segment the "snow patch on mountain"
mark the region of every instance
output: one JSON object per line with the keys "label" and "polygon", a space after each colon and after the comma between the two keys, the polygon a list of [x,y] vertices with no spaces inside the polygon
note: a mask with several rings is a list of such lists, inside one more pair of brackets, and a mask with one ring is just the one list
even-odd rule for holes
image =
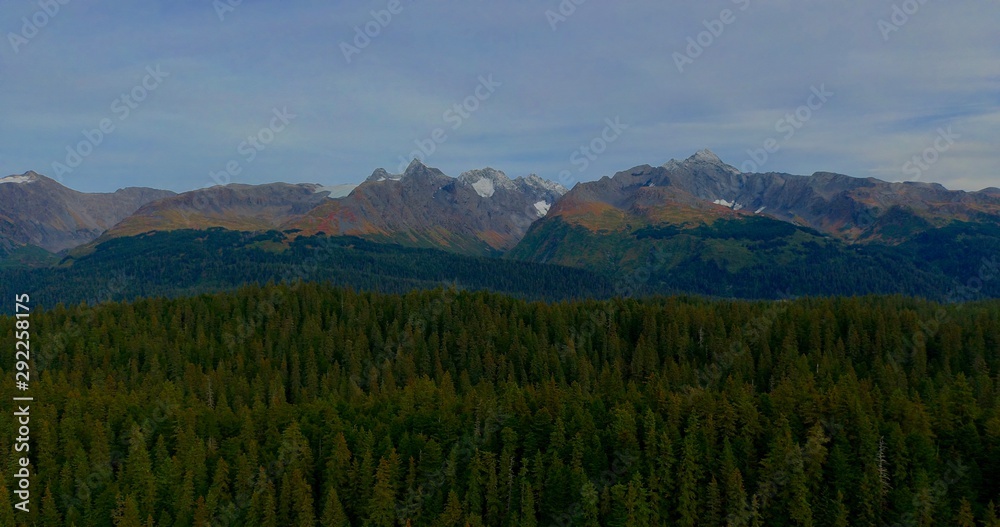
{"label": "snow patch on mountain", "polygon": [[344,184],[340,185],[327,186],[321,185],[316,185],[312,188],[314,193],[328,192],[328,198],[340,198],[348,195],[358,186],[353,184]]}
{"label": "snow patch on mountain", "polygon": [[534,204],[535,209],[538,213],[539,217],[542,217],[546,216],[551,207],[551,204],[545,201],[539,201]]}
{"label": "snow patch on mountain", "polygon": [[550,192],[558,196],[562,196],[569,190],[562,185],[542,178],[534,174],[530,174],[529,176],[516,178],[515,182],[519,183],[532,189]]}
{"label": "snow patch on mountain", "polygon": [[516,191],[518,186],[505,174],[501,171],[490,168],[468,171],[461,174],[458,178],[460,182],[470,185],[481,197],[488,198],[494,195],[497,190]]}
{"label": "snow patch on mountain", "polygon": [[472,187],[480,197],[487,198],[492,197],[496,190],[492,181],[488,179],[484,178],[472,183]]}
{"label": "snow patch on mountain", "polygon": [[371,176],[369,176],[365,182],[398,181],[402,179],[402,175],[396,174],[389,174],[385,169],[379,168],[374,171]]}
{"label": "snow patch on mountain", "polygon": [[0,179],[0,184],[9,183],[18,184],[29,183],[37,181],[37,179],[34,175],[26,174],[24,175],[14,175],[6,177]]}

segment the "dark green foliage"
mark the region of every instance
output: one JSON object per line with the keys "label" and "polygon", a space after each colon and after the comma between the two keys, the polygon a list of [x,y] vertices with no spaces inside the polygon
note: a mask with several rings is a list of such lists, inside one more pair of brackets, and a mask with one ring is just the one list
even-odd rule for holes
{"label": "dark green foliage", "polygon": [[[753,302],[666,298],[540,304],[489,293],[437,289],[394,295],[349,291],[307,282],[178,299],[57,308],[32,315],[34,361],[32,422],[37,514],[21,520],[44,526],[44,517],[83,526],[142,525],[482,525],[700,525],[994,525],[1000,488],[1000,302],[948,306],[897,297]],[[7,418],[0,421],[0,445],[12,445],[17,423]],[[13,319],[0,317],[0,341],[13,350]],[[12,500],[10,470],[0,486],[0,504]],[[12,377],[13,353],[0,358],[0,377]],[[16,395],[10,383],[1,384],[0,399]]]}
{"label": "dark green foliage", "polygon": [[[348,237],[315,236],[291,238],[294,232],[245,233],[223,230],[158,232],[106,241],[88,252],[66,257],[59,265],[35,256],[0,261],[0,298],[30,289],[42,305],[93,303],[162,296],[174,297],[234,289],[242,285],[303,280],[326,282],[343,287],[392,293],[450,285],[465,289],[496,291],[527,299],[549,300],[645,296],[657,294],[690,294],[731,298],[776,299],[800,296],[903,294],[950,302],[1000,297],[1000,226],[956,222],[939,229],[929,230],[900,245],[868,244],[848,245],[809,229],[763,217],[753,217],[741,220],[722,220],[687,230],[668,225],[643,227],[629,234],[609,233],[598,234],[554,220],[531,228],[547,230],[546,234],[529,236],[505,258],[470,257],[431,249],[418,249]],[[564,267],[543,263],[562,261],[576,267]]]}
{"label": "dark green foliage", "polygon": [[717,221],[711,225],[702,225],[692,230],[690,234],[699,237],[709,239],[729,239],[759,241],[757,242],[768,241],[790,236],[799,230],[814,236],[823,236],[814,230],[796,226],[787,222],[779,221],[764,217],[752,217],[747,219],[731,220],[724,219]]}
{"label": "dark green foliage", "polygon": [[897,205],[891,207],[876,220],[874,224],[868,229],[867,236],[873,237],[877,236],[887,239],[907,239],[918,233],[924,232],[933,229],[933,225],[926,220],[914,214],[912,210]]}
{"label": "dark green foliage", "polygon": [[636,239],[640,240],[649,238],[654,239],[663,239],[675,237],[684,231],[679,227],[674,225],[665,224],[663,225],[648,226],[635,230],[632,234]]}
{"label": "dark green foliage", "polygon": [[[188,230],[150,233],[134,237],[116,238],[100,244],[89,254],[65,258],[58,267],[35,269],[0,267],[0,299],[29,289],[38,303],[51,307],[60,302],[68,304],[129,300],[141,297],[179,296],[234,289],[245,284],[305,280],[328,282],[342,287],[395,293],[451,285],[461,288],[486,289],[532,299],[558,300],[577,297],[605,297],[611,294],[610,281],[587,271],[555,266],[480,257],[463,256],[430,249],[416,249],[367,241],[358,238],[317,236],[296,238],[284,248],[285,235],[279,232],[245,233],[215,228],[204,231]],[[11,306],[4,304],[0,312],[9,313]]]}
{"label": "dark green foliage", "polygon": [[15,249],[10,249],[0,245],[0,269],[9,268],[29,268],[44,267],[54,265],[59,262],[59,257],[41,248],[30,245],[19,247]]}
{"label": "dark green foliage", "polygon": [[[1000,297],[1000,227],[987,223],[954,222],[942,228],[928,230],[901,244],[873,243],[848,244],[811,229],[760,216],[737,220],[721,220],[689,229],[670,225],[645,226],[630,232],[596,232],[555,219],[537,223],[507,258],[562,263],[612,276],[618,296],[624,288],[632,295],[669,294],[695,294],[727,298],[778,299],[799,296],[902,294],[950,302]],[[904,210],[886,215],[886,232],[912,227]]]}

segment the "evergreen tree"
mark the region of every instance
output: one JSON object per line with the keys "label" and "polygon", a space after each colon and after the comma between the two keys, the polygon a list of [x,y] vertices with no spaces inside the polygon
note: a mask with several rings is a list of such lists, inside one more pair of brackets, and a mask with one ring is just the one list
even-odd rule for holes
{"label": "evergreen tree", "polygon": [[275,492],[274,486],[264,469],[261,468],[258,476],[254,494],[251,500],[247,520],[247,527],[278,527],[279,525],[277,516]]}
{"label": "evergreen tree", "polygon": [[331,486],[328,492],[321,519],[321,525],[325,527],[350,527],[350,523],[339,498],[336,488]]}
{"label": "evergreen tree", "polygon": [[[47,485],[41,503],[41,520],[43,525],[61,525],[62,521],[54,498],[52,494],[50,486]],[[2,499],[0,497],[0,506],[3,506]],[[0,489],[0,493],[4,492],[4,489]],[[13,523],[5,524],[6,525],[13,525]]]}
{"label": "evergreen tree", "polygon": [[581,490],[582,518],[584,527],[597,527],[600,525],[599,518],[598,501],[599,497],[595,485],[588,480],[584,482],[583,486]]}
{"label": "evergreen tree", "polygon": [[456,491],[450,491],[449,494],[446,507],[444,511],[434,524],[444,527],[462,527],[464,518],[461,504]]}
{"label": "evergreen tree", "polygon": [[375,485],[368,508],[368,517],[373,527],[393,527],[396,517],[395,500],[390,463],[388,459],[382,458],[379,463],[375,478]]}
{"label": "evergreen tree", "polygon": [[964,498],[961,501],[960,508],[955,523],[957,527],[976,527],[976,524],[970,502]]}
{"label": "evergreen tree", "polygon": [[114,527],[142,527],[143,523],[140,519],[138,507],[135,500],[130,495],[125,498],[119,500],[119,504],[113,515]]}
{"label": "evergreen tree", "polygon": [[315,519],[316,516],[313,504],[312,490],[297,467],[292,472],[292,521],[290,525],[294,527],[314,527],[316,522]]}
{"label": "evergreen tree", "polygon": [[681,459],[678,504],[677,512],[679,523],[682,527],[694,527],[699,524],[698,511],[698,492],[700,475],[699,454],[695,436],[698,428],[696,418],[688,428],[683,445],[683,455]]}
{"label": "evergreen tree", "polygon": [[518,525],[525,527],[536,527],[538,521],[533,487],[528,477],[528,473],[527,466],[522,467],[520,475],[520,512]]}
{"label": "evergreen tree", "polygon": [[849,516],[849,512],[844,502],[844,498],[843,493],[838,491],[836,499],[833,506],[833,527],[850,527]]}

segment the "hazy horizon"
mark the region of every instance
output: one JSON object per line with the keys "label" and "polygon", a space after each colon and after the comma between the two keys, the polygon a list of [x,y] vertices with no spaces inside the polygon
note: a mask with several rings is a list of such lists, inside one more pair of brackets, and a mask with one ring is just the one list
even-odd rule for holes
{"label": "hazy horizon", "polygon": [[[356,181],[347,181],[330,184],[318,181],[290,181],[277,179],[269,181],[249,182],[239,181],[239,178],[230,176],[230,184],[260,185],[284,183],[289,184],[319,184],[327,187],[342,186],[357,186],[364,182],[371,174],[360,176]],[[59,182],[70,189],[83,192],[112,193],[123,188],[132,187],[147,187],[162,190],[170,190],[179,194],[223,184],[212,181],[210,176],[211,183],[199,188],[191,188],[179,190],[165,186],[152,186],[140,184],[133,184],[113,189],[89,191],[76,188],[64,181]],[[490,168],[502,172],[511,179],[537,174],[533,173],[517,174],[512,174],[500,167],[484,166],[466,168],[461,172]],[[927,180],[918,183],[941,184],[952,191],[978,192],[993,188],[997,188],[997,184],[977,189],[964,189],[949,187],[937,181]],[[50,175],[34,170],[30,170],[23,173],[0,175],[0,179],[21,176],[31,172],[59,181]],[[626,172],[643,164],[623,168],[598,177],[611,176],[619,172]],[[808,177],[821,172],[830,172],[822,170],[817,170],[808,174],[789,174],[795,176],[803,176]],[[456,178],[462,173],[450,173],[442,171],[446,176]],[[372,172],[383,168],[390,173],[396,173],[388,167],[375,167]],[[544,178],[559,184],[559,178]],[[430,168],[441,169],[432,163],[426,163]],[[663,164],[644,163],[650,166],[659,166]],[[570,189],[577,183],[573,182],[565,188]],[[687,157],[677,158],[678,161],[683,161]],[[856,178],[860,177],[847,174],[842,174]],[[219,171],[220,179],[224,171]],[[727,160],[721,159],[728,164]]]}
{"label": "hazy horizon", "polygon": [[230,182],[253,184],[277,181],[331,185],[358,183],[380,166],[394,173],[415,153],[450,176],[491,165],[513,177],[534,173],[569,187],[642,164],[656,165],[709,147],[728,163],[749,172],[782,172],[807,175],[821,170],[890,181],[917,180],[970,191],[996,186],[1000,152],[993,139],[1000,117],[998,11],[968,0],[952,3],[801,4],[782,0],[728,0],[678,5],[650,1],[615,4],[581,0],[547,0],[515,5],[448,1],[420,5],[409,0],[378,0],[360,3],[306,1],[284,6],[235,0],[83,4],[64,0],[7,5],[0,56],[8,82],[0,107],[7,125],[0,132],[0,175],[37,171],[80,191],[105,192],[129,185],[184,191],[210,186],[231,166]]}

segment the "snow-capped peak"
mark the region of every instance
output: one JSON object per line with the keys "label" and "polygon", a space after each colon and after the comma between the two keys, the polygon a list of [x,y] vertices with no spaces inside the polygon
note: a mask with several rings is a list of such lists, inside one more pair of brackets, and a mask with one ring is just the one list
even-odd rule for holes
{"label": "snow-capped peak", "polygon": [[532,189],[543,191],[550,192],[558,196],[561,196],[568,192],[567,188],[555,182],[550,181],[533,174],[531,174],[526,177],[518,177],[515,181],[515,183],[520,183]]}
{"label": "snow-capped peak", "polygon": [[38,179],[37,175],[31,172],[21,175],[13,175],[2,178],[0,178],[0,184],[9,183],[16,184],[31,183],[37,181]]}
{"label": "snow-capped peak", "polygon": [[395,181],[401,180],[402,176],[397,174],[389,174],[386,170],[382,168],[378,168],[367,178],[366,182],[378,182],[390,180]]}
{"label": "snow-capped peak", "polygon": [[480,197],[487,198],[492,197],[498,189],[511,190],[516,190],[516,186],[512,180],[501,171],[487,167],[483,169],[468,171],[461,174],[458,178],[459,181],[469,185],[475,190]]}

